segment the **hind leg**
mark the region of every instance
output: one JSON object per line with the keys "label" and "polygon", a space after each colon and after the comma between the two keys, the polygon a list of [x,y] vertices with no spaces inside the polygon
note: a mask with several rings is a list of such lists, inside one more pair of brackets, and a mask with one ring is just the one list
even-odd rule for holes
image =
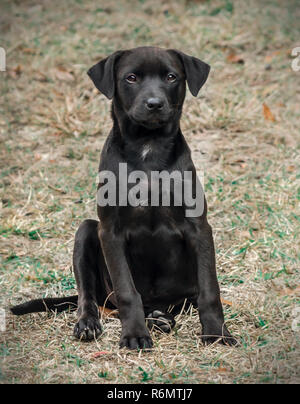
{"label": "hind leg", "polygon": [[103,270],[105,263],[102,253],[97,231],[98,221],[94,220],[85,220],[79,227],[76,233],[73,255],[73,262],[74,272],[77,284],[78,294],[78,320],[75,326],[74,331],[75,337],[81,340],[91,340],[98,337],[102,332],[102,327],[99,318],[99,310],[98,306],[103,304],[106,298],[106,293],[103,278]]}
{"label": "hind leg", "polygon": [[153,310],[153,311],[147,314],[146,317],[146,321],[147,325],[150,330],[157,330],[166,333],[170,333],[170,332],[175,325],[176,323],[173,315],[164,311],[158,310]]}
{"label": "hind leg", "polygon": [[157,330],[166,333],[170,333],[174,327],[176,323],[175,316],[182,312],[186,313],[190,310],[190,305],[193,305],[193,307],[196,307],[196,302],[195,298],[189,298],[182,303],[176,305],[172,307],[171,311],[169,312],[165,309],[157,309],[149,311],[146,317],[146,321],[147,325],[150,330]]}

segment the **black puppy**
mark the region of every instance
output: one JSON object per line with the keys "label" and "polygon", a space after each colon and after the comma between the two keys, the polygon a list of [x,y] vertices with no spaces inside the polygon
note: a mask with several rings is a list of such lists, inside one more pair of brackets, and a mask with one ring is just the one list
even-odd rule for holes
{"label": "black puppy", "polygon": [[[99,171],[113,173],[116,180],[117,195],[113,204],[98,203],[98,215],[100,221],[86,220],[80,226],[76,234],[73,258],[73,264],[78,290],[78,297],[36,300],[11,308],[14,315],[50,309],[64,310],[78,301],[78,321],[73,332],[77,338],[89,340],[99,336],[102,330],[100,323],[98,306],[105,306],[118,309],[122,327],[120,346],[133,349],[152,347],[152,341],[144,318],[151,317],[151,322],[167,332],[175,323],[173,316],[165,312],[170,304],[180,308],[185,298],[198,307],[204,342],[209,343],[219,340],[231,345],[236,343],[225,326],[215,266],[215,253],[211,228],[206,219],[207,207],[203,192],[197,193],[197,177],[188,146],[180,129],[180,119],[186,91],[186,80],[192,95],[196,96],[208,77],[210,68],[207,64],[196,58],[175,50],[165,50],[153,47],[143,47],[134,49],[116,52],[91,68],[88,73],[97,88],[108,98],[113,99],[112,106],[113,127],[102,150]],[[165,191],[159,181],[159,203],[152,207],[149,200],[135,206],[130,205],[127,198],[134,185],[124,183],[124,178],[120,178],[120,164],[126,168],[126,179],[137,170],[149,178],[152,173],[180,173],[184,185],[184,172],[191,172],[192,192],[195,203],[199,202],[200,215],[187,214],[187,203],[176,204],[175,188],[169,191],[170,203],[167,207],[161,202]],[[104,181],[99,184],[99,193],[108,183]],[[122,199],[121,190],[125,190],[126,200]],[[146,189],[151,192],[152,181]]]}

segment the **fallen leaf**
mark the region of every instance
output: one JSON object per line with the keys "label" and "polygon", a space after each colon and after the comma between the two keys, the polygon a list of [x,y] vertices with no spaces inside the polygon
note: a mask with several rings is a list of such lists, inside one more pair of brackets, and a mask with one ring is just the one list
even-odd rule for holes
{"label": "fallen leaf", "polygon": [[216,369],[218,373],[219,372],[227,372],[227,368],[224,367],[220,367]]}
{"label": "fallen leaf", "polygon": [[55,95],[60,98],[64,98],[64,93],[56,90],[57,89],[54,89],[52,90]]}
{"label": "fallen leaf", "polygon": [[58,66],[54,71],[56,78],[61,81],[71,82],[75,80],[75,78],[72,72],[68,70],[61,66]]}
{"label": "fallen leaf", "polygon": [[268,106],[266,105],[268,104],[263,103],[263,113],[265,120],[271,121],[274,122],[276,121],[275,117]]}
{"label": "fallen leaf", "polygon": [[289,165],[287,168],[287,172],[291,172],[290,173],[295,171],[296,169],[297,168],[293,165]]}
{"label": "fallen leaf", "polygon": [[30,54],[33,55],[37,53],[36,49],[32,48],[24,48],[23,47],[22,52],[26,54]]}
{"label": "fallen leaf", "polygon": [[31,276],[29,275],[25,277],[25,280],[36,281],[41,282],[39,281],[43,281],[42,280],[34,276]]}
{"label": "fallen leaf", "polygon": [[224,304],[231,306],[232,306],[232,302],[224,299],[222,297],[221,299],[221,303]]}
{"label": "fallen leaf", "polygon": [[99,306],[100,313],[101,317],[118,317],[118,311],[116,310],[109,309],[105,307],[101,306]]}
{"label": "fallen leaf", "polygon": [[234,166],[237,165],[241,167],[241,168],[245,168],[247,165],[245,160],[241,159],[238,159],[229,164]]}
{"label": "fallen leaf", "polygon": [[23,69],[21,65],[17,65],[17,66],[9,70],[8,73],[11,78],[16,78],[20,76],[23,71]]}
{"label": "fallen leaf", "polygon": [[21,65],[19,65],[12,70],[18,75],[20,75],[22,73],[22,69],[23,70]]}
{"label": "fallen leaf", "polygon": [[244,64],[244,60],[242,56],[235,53],[236,52],[233,52],[229,53],[229,54],[226,59],[228,63],[233,63]]}
{"label": "fallen leaf", "polygon": [[39,71],[35,71],[34,80],[41,82],[47,82],[48,80],[47,76],[43,73]]}
{"label": "fallen leaf", "polygon": [[103,355],[109,354],[112,352],[106,351],[98,351],[100,352],[96,352],[91,355],[92,358],[95,359]]}

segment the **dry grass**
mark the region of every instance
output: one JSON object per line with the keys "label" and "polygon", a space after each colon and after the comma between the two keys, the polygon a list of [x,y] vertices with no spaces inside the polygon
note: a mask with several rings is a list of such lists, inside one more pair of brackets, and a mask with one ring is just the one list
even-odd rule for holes
{"label": "dry grass", "polygon": [[188,93],[181,126],[193,151],[196,165],[205,169],[205,187],[210,210],[209,218],[215,233],[219,277],[227,322],[231,332],[241,340],[241,347],[202,346],[197,313],[179,317],[175,331],[169,336],[154,335],[154,350],[149,353],[118,350],[120,327],[118,319],[105,319],[105,334],[97,341],[88,344],[75,341],[72,336],[75,314],[64,313],[57,315],[38,314],[15,318],[7,313],[7,331],[0,334],[1,382],[26,383],[299,383],[299,333],[292,330],[293,310],[299,306],[299,74],[291,70],[290,50],[300,44],[298,1],[253,1],[250,8],[248,1],[129,1],[16,1],[1,0],[1,47],[7,49],[7,73],[0,73],[1,198],[0,213],[1,267],[0,272],[1,306],[6,307],[33,297],[73,294],[75,285],[70,269],[74,233],[82,219],[95,217],[95,181],[100,150],[110,127],[109,102],[94,89],[85,72],[97,60],[117,49],[151,44],[179,49],[201,58],[212,65],[212,74],[197,100]]}

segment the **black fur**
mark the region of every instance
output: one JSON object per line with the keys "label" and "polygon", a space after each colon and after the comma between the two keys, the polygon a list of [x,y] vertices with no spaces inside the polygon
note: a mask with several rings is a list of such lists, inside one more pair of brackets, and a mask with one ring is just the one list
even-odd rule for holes
{"label": "black fur", "polygon": [[[120,346],[131,348],[151,348],[152,341],[144,319],[150,317],[149,324],[159,326],[165,321],[168,326],[160,326],[165,332],[175,325],[174,317],[166,313],[168,305],[175,305],[178,310],[186,299],[198,307],[204,341],[209,343],[219,339],[222,343],[232,344],[236,342],[225,326],[215,266],[215,255],[212,231],[206,217],[207,207],[205,198],[200,217],[185,217],[186,206],[152,206],[142,207],[122,206],[118,199],[117,206],[98,206],[99,221],[87,220],[82,223],[76,233],[73,260],[78,292],[78,321],[74,330],[75,337],[83,339],[91,339],[100,335],[102,328],[99,321],[98,306],[105,303],[118,309],[122,327]],[[112,109],[113,126],[102,151],[99,169],[112,171],[117,176],[117,190],[124,185],[119,179],[119,163],[127,163],[128,175],[135,170],[141,170],[149,175],[153,171],[192,171],[194,188],[197,178],[189,148],[180,130],[180,120],[186,89],[186,80],[194,97],[208,78],[209,66],[200,60],[175,50],[167,50],[151,47],[143,47],[125,51],[119,51],[93,66],[88,73],[98,89],[109,98],[113,98]],[[45,307],[40,303],[30,303],[11,309],[16,315]],[[53,300],[49,306],[45,298],[46,307],[59,309]],[[67,302],[69,298],[58,302]]]}

